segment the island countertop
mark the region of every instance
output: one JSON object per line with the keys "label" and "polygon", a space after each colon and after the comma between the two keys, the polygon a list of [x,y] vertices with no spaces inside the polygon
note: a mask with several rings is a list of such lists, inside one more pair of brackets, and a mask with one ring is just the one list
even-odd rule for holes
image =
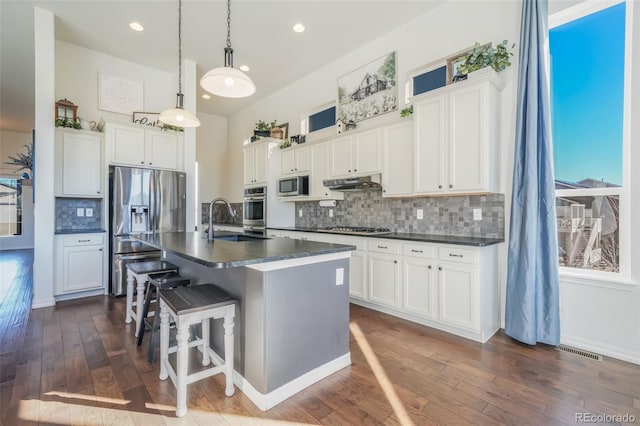
{"label": "island countertop", "polygon": [[[230,268],[250,265],[260,263],[270,262],[356,250],[355,246],[315,242],[292,239],[278,238],[268,238],[249,241],[227,241],[222,239],[208,240],[205,234],[198,232],[168,232],[164,233],[140,234],[131,235],[132,237],[159,249],[166,251],[200,264],[213,268]],[[230,236],[236,234],[229,232],[216,232],[216,237]]]}

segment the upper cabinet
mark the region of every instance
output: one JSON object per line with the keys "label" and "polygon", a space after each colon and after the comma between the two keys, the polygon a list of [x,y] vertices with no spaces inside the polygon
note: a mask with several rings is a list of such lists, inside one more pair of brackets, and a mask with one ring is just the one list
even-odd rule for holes
{"label": "upper cabinet", "polygon": [[141,167],[148,167],[175,170],[183,170],[183,139],[181,135],[173,131],[165,131],[133,125],[106,123],[104,129],[111,156],[109,163]]}
{"label": "upper cabinet", "polygon": [[55,160],[56,164],[55,177],[55,195],[61,197],[103,197],[104,193],[103,166],[103,139],[101,133],[89,131],[58,128],[56,132]]}
{"label": "upper cabinet", "polygon": [[310,157],[309,146],[304,147],[290,148],[282,151],[281,168],[281,175],[295,174],[299,174],[303,172],[308,172],[310,169]]}
{"label": "upper cabinet", "polygon": [[244,181],[244,185],[248,186],[255,185],[267,185],[267,171],[268,145],[265,143],[257,143],[245,147],[243,151]]}
{"label": "upper cabinet", "polygon": [[414,125],[415,155],[414,194],[419,195],[449,193],[498,192],[498,154],[499,92],[494,76],[457,83],[433,94],[422,95],[414,100],[414,110],[413,119]]}
{"label": "upper cabinet", "polygon": [[340,137],[329,142],[330,152],[329,157],[330,163],[330,173],[331,177],[361,176],[381,172],[381,160],[380,129],[358,133],[352,136]]}
{"label": "upper cabinet", "polygon": [[341,200],[345,197],[342,192],[331,191],[331,190],[323,185],[323,181],[328,178],[328,144],[326,143],[312,145],[306,149],[310,150],[310,163],[309,199],[332,199]]}
{"label": "upper cabinet", "polygon": [[413,153],[412,122],[409,120],[396,124],[382,128],[382,151],[383,155],[382,192],[382,196],[410,196],[413,191]]}

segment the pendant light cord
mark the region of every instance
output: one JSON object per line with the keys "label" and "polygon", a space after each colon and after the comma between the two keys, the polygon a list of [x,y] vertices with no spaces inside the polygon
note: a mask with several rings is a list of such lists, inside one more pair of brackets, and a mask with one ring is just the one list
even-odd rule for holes
{"label": "pendant light cord", "polygon": [[181,89],[182,73],[182,69],[181,65],[182,57],[182,49],[181,44],[182,46],[181,33],[182,11],[182,0],[179,0],[179,12],[178,35],[179,44],[178,55],[179,78],[179,91],[178,91],[181,95],[182,91]]}
{"label": "pendant light cord", "polygon": [[231,48],[230,31],[231,20],[230,15],[230,0],[227,0],[227,35],[226,44],[228,48]]}

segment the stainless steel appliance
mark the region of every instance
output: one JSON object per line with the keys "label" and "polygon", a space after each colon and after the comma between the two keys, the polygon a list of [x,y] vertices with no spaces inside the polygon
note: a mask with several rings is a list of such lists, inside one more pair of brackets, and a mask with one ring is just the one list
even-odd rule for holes
{"label": "stainless steel appliance", "polygon": [[109,208],[110,220],[109,231],[111,236],[110,249],[112,264],[110,272],[111,294],[122,295],[126,293],[126,264],[160,258],[160,251],[152,247],[132,239],[129,234],[153,232],[185,231],[186,215],[186,175],[180,172],[112,166],[109,170]]}
{"label": "stainless steel appliance", "polygon": [[265,187],[259,187],[255,188],[246,188],[244,191],[243,214],[243,227],[246,232],[256,233],[261,234],[265,233],[266,224],[267,188]]}
{"label": "stainless steel appliance", "polygon": [[323,180],[323,185],[331,190],[340,191],[356,191],[370,189],[381,189],[381,174],[374,174],[376,175],[358,177]]}
{"label": "stainless steel appliance", "polygon": [[278,196],[292,196],[309,195],[309,176],[294,176],[292,177],[282,178],[278,180]]}
{"label": "stainless steel appliance", "polygon": [[381,235],[388,234],[392,233],[390,229],[386,228],[360,227],[337,226],[335,227],[329,227],[317,229],[316,232],[335,233],[339,234],[360,235]]}

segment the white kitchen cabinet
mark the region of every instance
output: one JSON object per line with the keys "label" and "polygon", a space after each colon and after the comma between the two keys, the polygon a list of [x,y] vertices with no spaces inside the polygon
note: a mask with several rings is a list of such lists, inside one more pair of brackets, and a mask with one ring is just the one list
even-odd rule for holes
{"label": "white kitchen cabinet", "polygon": [[103,161],[103,139],[101,134],[96,132],[71,129],[56,129],[55,161],[56,165],[54,182],[55,186],[55,195],[61,197],[90,197],[101,198],[104,194]]}
{"label": "white kitchen cabinet", "polygon": [[310,168],[310,157],[309,146],[304,146],[306,147],[290,148],[282,151],[281,170],[281,175],[300,174],[303,172],[308,172]]}
{"label": "white kitchen cabinet", "polygon": [[400,268],[398,256],[378,253],[370,252],[368,254],[369,300],[375,303],[392,307],[400,307]]}
{"label": "white kitchen cabinet", "polygon": [[332,191],[323,185],[323,181],[328,178],[329,174],[328,157],[328,144],[324,143],[322,144],[315,144],[310,147],[310,156],[309,191],[309,199],[317,200],[320,199],[327,199],[344,200],[344,192]]}
{"label": "white kitchen cabinet", "polygon": [[478,286],[476,276],[477,275],[476,268],[464,265],[445,263],[439,263],[438,268],[439,315],[439,320],[444,323],[455,326],[462,327],[472,330],[478,330],[480,325],[477,317],[478,301]]}
{"label": "white kitchen cabinet", "polygon": [[438,297],[437,286],[434,264],[433,260],[417,257],[405,256],[403,259],[403,309],[408,312],[428,318],[437,318]]}
{"label": "white kitchen cabinet", "polygon": [[365,251],[357,250],[351,252],[349,271],[349,296],[362,299],[366,299],[368,295],[367,288],[367,255]]}
{"label": "white kitchen cabinet", "polygon": [[243,160],[244,172],[244,185],[249,186],[267,185],[267,169],[268,147],[267,143],[259,143],[257,144],[248,146],[244,148],[243,152],[244,162]]}
{"label": "white kitchen cabinet", "polygon": [[159,168],[163,169],[178,170],[183,170],[183,138],[179,133],[172,131],[164,131],[144,126],[115,123],[105,123],[104,129],[108,145],[110,149],[110,163],[130,166]]}
{"label": "white kitchen cabinet", "polygon": [[414,112],[413,116],[414,128],[415,156],[414,193],[419,195],[428,194],[453,193],[492,192],[498,191],[498,131],[499,109],[499,85],[495,76],[491,74],[487,77],[480,77],[455,84],[414,98]]}
{"label": "white kitchen cabinet", "polygon": [[71,235],[56,235],[55,271],[55,296],[66,295],[94,290],[104,291],[106,279],[105,268],[106,255],[105,234],[75,234]]}
{"label": "white kitchen cabinet", "polygon": [[382,130],[382,150],[383,154],[382,193],[383,197],[394,196],[408,196],[412,194],[413,190],[413,150],[412,127],[412,121],[409,120],[395,125],[384,127]]}
{"label": "white kitchen cabinet", "polygon": [[381,154],[380,131],[377,129],[335,139],[329,142],[330,150],[330,173],[331,177],[363,176],[381,172]]}

